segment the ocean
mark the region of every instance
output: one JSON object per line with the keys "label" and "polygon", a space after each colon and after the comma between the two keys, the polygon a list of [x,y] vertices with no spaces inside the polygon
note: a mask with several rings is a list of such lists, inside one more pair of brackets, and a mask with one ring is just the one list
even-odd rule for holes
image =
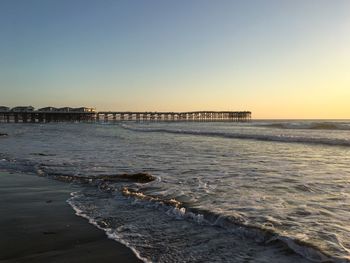
{"label": "ocean", "polygon": [[350,121],[328,121],[263,120],[244,123],[191,122],[153,122],[143,123],[129,122],[113,124],[56,123],[42,124],[0,124],[0,132],[9,134],[0,138],[0,170],[37,174],[79,186],[67,201],[77,214],[104,231],[111,238],[131,248],[138,257],[146,262],[350,262]]}

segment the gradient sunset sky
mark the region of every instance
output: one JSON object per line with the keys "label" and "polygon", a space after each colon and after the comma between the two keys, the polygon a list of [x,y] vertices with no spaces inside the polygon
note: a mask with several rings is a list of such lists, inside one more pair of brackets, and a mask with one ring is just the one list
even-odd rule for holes
{"label": "gradient sunset sky", "polygon": [[101,110],[175,111],[206,110],[252,110],[254,118],[350,118],[350,0],[243,0],[239,1],[187,0],[137,0],[0,0],[0,105],[66,106],[92,106]]}

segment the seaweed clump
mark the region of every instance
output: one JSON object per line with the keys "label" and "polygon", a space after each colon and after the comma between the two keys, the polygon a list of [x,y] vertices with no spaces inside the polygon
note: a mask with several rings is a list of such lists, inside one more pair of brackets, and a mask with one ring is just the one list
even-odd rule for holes
{"label": "seaweed clump", "polygon": [[69,175],[65,174],[49,173],[48,175],[53,177],[55,179],[66,182],[92,183],[97,182],[101,183],[102,182],[118,182],[126,180],[129,181],[133,181],[139,183],[147,183],[155,180],[157,178],[152,175],[148,173],[141,172],[139,173],[130,174],[110,175],[106,175],[90,176],[92,177],[85,176]]}
{"label": "seaweed clump", "polygon": [[155,180],[156,178],[152,175],[148,173],[140,172],[141,173],[127,174],[122,174],[118,176],[120,179],[124,179],[134,181],[140,183],[147,183]]}

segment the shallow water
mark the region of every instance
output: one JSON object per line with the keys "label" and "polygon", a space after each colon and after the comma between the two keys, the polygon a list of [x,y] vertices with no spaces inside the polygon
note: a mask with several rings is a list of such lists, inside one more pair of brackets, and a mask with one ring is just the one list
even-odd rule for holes
{"label": "shallow water", "polygon": [[[0,124],[0,132],[10,134],[0,138],[0,169],[32,172],[62,180],[64,175],[77,177],[75,182],[82,185],[81,191],[73,194],[69,202],[79,215],[86,217],[92,223],[106,231],[109,236],[131,247],[137,255],[145,261],[160,262],[255,262],[350,261],[350,122],[328,121],[262,121],[246,123],[128,123],[115,125],[95,124]],[[148,183],[138,183],[131,180],[104,181],[95,177],[137,173],[148,172],[157,178]],[[91,178],[82,182],[81,177]]]}

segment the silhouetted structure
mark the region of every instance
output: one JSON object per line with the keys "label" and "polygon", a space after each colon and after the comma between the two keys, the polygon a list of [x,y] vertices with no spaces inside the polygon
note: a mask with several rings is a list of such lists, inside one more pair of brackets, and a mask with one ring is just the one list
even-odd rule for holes
{"label": "silhouetted structure", "polygon": [[96,112],[96,120],[102,120],[106,122],[113,121],[193,121],[200,121],[204,122],[217,121],[249,121],[251,118],[251,112],[247,111],[197,111],[193,112]]}
{"label": "silhouetted structure", "polygon": [[73,110],[73,108],[69,107],[61,107],[63,108],[58,108],[57,111],[62,112],[69,112]]}
{"label": "silhouetted structure", "polygon": [[91,112],[95,113],[96,112],[95,108],[83,107],[79,107],[81,108],[75,108],[70,111],[79,112]]}
{"label": "silhouetted structure", "polygon": [[12,108],[11,111],[14,112],[30,112],[34,111],[34,107],[30,106],[19,106]]}
{"label": "silhouetted structure", "polygon": [[6,112],[10,110],[10,108],[5,106],[0,106],[0,112]]}
{"label": "silhouetted structure", "polygon": [[36,110],[31,106],[23,106],[15,107],[11,109],[2,106],[0,109],[0,122],[4,122],[11,123],[9,122],[20,123],[35,123],[64,122],[88,122],[95,121],[96,117],[96,113],[93,108],[89,108],[83,107],[74,109],[69,107],[60,108],[58,109],[54,107],[46,107]]}
{"label": "silhouetted structure", "polygon": [[54,107],[46,107],[38,109],[39,112],[51,112],[59,110],[58,109]]}
{"label": "silhouetted structure", "polygon": [[101,112],[96,112],[94,108],[83,107],[77,108],[64,107],[64,108],[47,107],[36,110],[30,106],[24,106],[12,108],[11,111],[8,107],[2,106],[0,108],[0,122],[30,123],[67,122],[110,122],[133,121],[141,122],[146,121],[166,121],[171,122],[175,121],[192,122],[212,122],[216,121],[227,122],[242,122],[251,120],[251,111],[205,111],[183,112],[111,112],[107,111]]}

